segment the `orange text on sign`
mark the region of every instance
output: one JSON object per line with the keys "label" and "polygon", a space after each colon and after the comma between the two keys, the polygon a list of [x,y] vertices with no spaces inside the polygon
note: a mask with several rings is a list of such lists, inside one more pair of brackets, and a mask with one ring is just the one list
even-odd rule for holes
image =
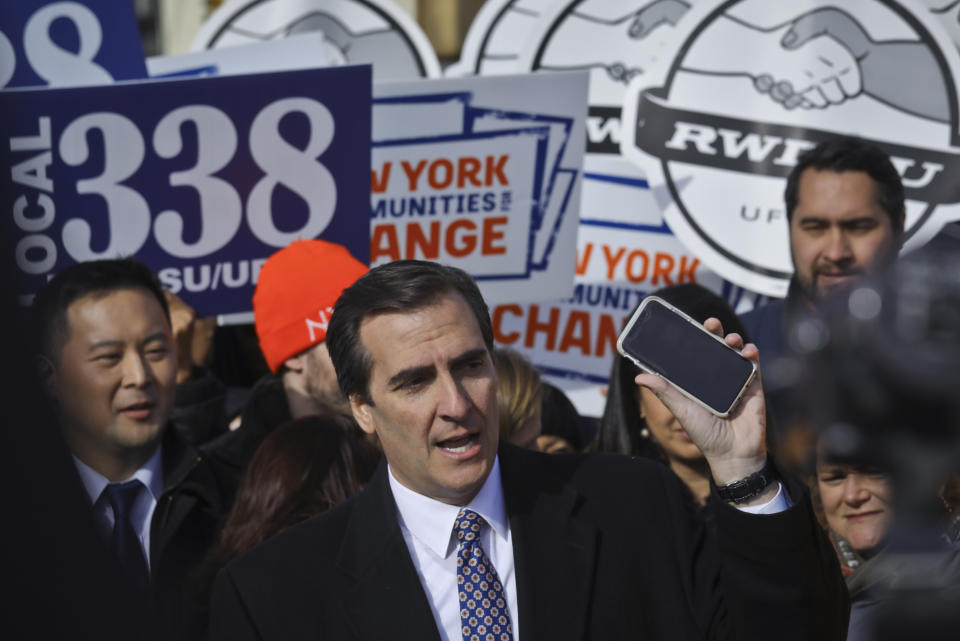
{"label": "orange text on sign", "polygon": [[[664,252],[650,252],[640,249],[628,250],[624,247],[615,248],[601,243],[602,256],[606,269],[606,280],[624,280],[631,283],[649,282],[652,286],[664,286],[696,281],[696,271],[699,266],[699,259],[683,255],[678,257]],[[576,266],[576,274],[582,276],[586,274],[592,259],[596,256],[594,243],[588,242],[578,254]]]}
{"label": "orange text on sign", "polygon": [[[564,315],[559,307],[542,307],[538,305],[521,306],[516,304],[498,305],[492,312],[494,338],[498,343],[509,346],[522,341],[522,345],[529,349],[534,348],[539,337],[543,337],[545,351],[565,353],[578,350],[583,356],[603,357],[608,353],[614,353],[618,334],[625,321],[625,317],[605,313],[593,315],[585,310],[572,310]],[[525,320],[523,331],[505,331],[504,326],[507,322],[507,317],[515,317],[509,320]]]}
{"label": "orange text on sign", "polygon": [[399,225],[382,224],[374,226],[371,233],[371,245],[370,258],[371,264],[383,258],[391,260],[410,259],[421,259],[434,260],[440,258],[441,248],[446,256],[461,258],[476,254],[483,256],[506,255],[505,228],[508,220],[505,216],[485,218],[479,223],[463,217],[443,226],[440,221],[430,221],[428,225],[416,220],[403,225],[405,240],[402,247],[398,235]]}
{"label": "orange text on sign", "polygon": [[[422,159],[416,162],[403,160],[399,163],[409,191],[414,192],[426,186],[435,190],[442,190],[454,187],[461,189],[468,187],[490,187],[495,185],[508,186],[509,182],[505,173],[505,169],[509,158],[508,154],[488,155],[483,158],[469,156],[453,159],[441,158],[430,160]],[[373,193],[383,193],[388,190],[393,167],[393,161],[386,161],[380,171],[371,170],[371,189]]]}

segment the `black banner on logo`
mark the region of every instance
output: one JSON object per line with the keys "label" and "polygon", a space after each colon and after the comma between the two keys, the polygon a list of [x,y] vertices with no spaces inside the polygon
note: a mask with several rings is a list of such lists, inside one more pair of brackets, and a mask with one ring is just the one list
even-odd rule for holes
{"label": "black banner on logo", "polygon": [[590,106],[588,111],[587,124],[587,153],[597,154],[620,155],[621,113],[621,107],[599,106]]}
{"label": "black banner on logo", "polygon": [[[662,89],[648,90],[642,94],[638,107],[634,142],[638,148],[665,161],[675,161],[744,173],[786,178],[795,163],[799,154],[823,141],[835,138],[840,134],[829,131],[734,118],[674,108],[667,104]],[[932,206],[960,202],[960,182],[955,179],[960,173],[960,156],[946,152],[906,146],[883,141],[869,140],[889,155],[901,173],[907,199],[925,202]]]}

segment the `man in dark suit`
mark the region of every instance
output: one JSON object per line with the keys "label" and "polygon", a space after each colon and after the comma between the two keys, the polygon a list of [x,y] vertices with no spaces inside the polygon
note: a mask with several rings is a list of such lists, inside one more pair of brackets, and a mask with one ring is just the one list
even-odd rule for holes
{"label": "man in dark suit", "polygon": [[[708,458],[716,485],[710,526],[686,503],[679,481],[657,463],[607,456],[549,456],[498,444],[496,378],[491,358],[493,335],[487,308],[473,280],[461,270],[418,261],[399,261],[372,270],[346,290],[338,301],[326,336],[340,385],[361,428],[380,437],[386,460],[361,496],[281,534],[232,563],[219,575],[213,601],[211,631],[214,640],[431,639],[449,641],[536,639],[654,639],[843,638],[848,606],[834,554],[817,526],[802,485],[782,478],[767,458],[764,444],[762,391],[757,380],[730,419],[718,419],[654,375],[637,377],[670,407]],[[745,346],[742,354],[756,360],[756,347]],[[730,334],[727,343],[739,348],[740,337]],[[706,326],[719,333],[715,319]]]}
{"label": "man in dark suit", "polygon": [[56,410],[58,425],[71,453],[77,485],[82,486],[97,526],[119,561],[132,589],[157,602],[173,636],[199,639],[206,620],[207,595],[192,578],[213,542],[233,488],[225,474],[202,452],[192,447],[169,423],[175,389],[176,362],[167,303],[156,278],[145,265],[130,259],[88,261],[66,267],[36,294],[33,311],[38,338],[37,357],[44,387]]}

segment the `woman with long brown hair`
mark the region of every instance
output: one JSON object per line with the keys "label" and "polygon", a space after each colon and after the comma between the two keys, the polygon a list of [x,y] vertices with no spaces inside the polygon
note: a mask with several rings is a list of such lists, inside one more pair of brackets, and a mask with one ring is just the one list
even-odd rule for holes
{"label": "woman with long brown hair", "polygon": [[287,422],[273,431],[258,448],[243,477],[235,501],[222,530],[213,558],[216,568],[222,567],[236,556],[282,530],[344,501],[359,492],[376,467],[378,455],[366,441],[352,419],[337,414],[311,416]]}

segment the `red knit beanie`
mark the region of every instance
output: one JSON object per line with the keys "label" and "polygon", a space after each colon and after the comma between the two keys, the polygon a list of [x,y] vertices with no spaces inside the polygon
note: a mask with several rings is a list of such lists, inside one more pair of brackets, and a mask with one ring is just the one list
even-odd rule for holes
{"label": "red knit beanie", "polygon": [[317,239],[296,241],[270,256],[261,268],[253,298],[255,326],[261,350],[271,370],[277,373],[285,360],[323,341],[334,304],[342,292],[368,271],[368,267],[351,256],[346,247]]}

